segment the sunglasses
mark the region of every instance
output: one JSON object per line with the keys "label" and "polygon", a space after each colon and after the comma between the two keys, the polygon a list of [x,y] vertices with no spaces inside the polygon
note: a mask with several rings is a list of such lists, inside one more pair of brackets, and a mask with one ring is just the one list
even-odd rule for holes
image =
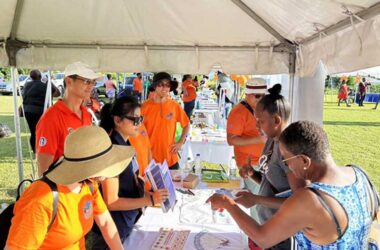
{"label": "sunglasses", "polygon": [[93,80],[88,79],[77,76],[71,76],[69,77],[75,80],[80,80],[82,81],[84,85],[88,86],[90,85],[95,86],[96,84],[97,83]]}
{"label": "sunglasses", "polygon": [[125,116],[123,117],[131,121],[132,121],[134,126],[138,126],[144,121],[144,117],[143,116],[133,117],[129,116]]}

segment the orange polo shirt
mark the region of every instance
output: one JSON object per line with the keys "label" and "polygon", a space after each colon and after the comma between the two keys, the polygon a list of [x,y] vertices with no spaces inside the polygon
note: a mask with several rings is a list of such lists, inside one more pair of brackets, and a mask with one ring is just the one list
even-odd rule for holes
{"label": "orange polo shirt", "polygon": [[176,123],[179,122],[183,128],[189,124],[189,119],[184,111],[177,102],[169,99],[163,103],[156,103],[152,100],[147,100],[142,106],[142,114],[144,117],[144,124],[147,130],[152,148],[152,155],[154,160],[159,163],[163,163],[165,159],[170,167],[171,166],[178,162],[178,154],[170,153],[170,146],[175,143],[175,139]]}
{"label": "orange polo shirt", "polygon": [[48,232],[47,229],[52,218],[53,202],[53,196],[50,187],[45,183],[41,181],[36,181],[27,188],[15,205],[14,211],[14,215],[7,242],[7,245],[13,249],[85,249],[85,243],[84,236],[91,230],[94,219],[94,215],[100,215],[108,210],[99,191],[97,183],[93,182],[94,191],[92,194],[88,185],[84,185],[78,194],[70,191],[67,186],[57,185],[58,193],[58,204],[57,213],[53,223]]}
{"label": "orange polo shirt", "polygon": [[134,91],[136,91],[140,93],[142,93],[142,87],[143,89],[142,80],[137,77],[135,79],[134,77],[133,83],[133,87]]}
{"label": "orange polo shirt", "polygon": [[58,100],[53,106],[46,111],[39,121],[36,128],[36,152],[49,154],[54,156],[54,162],[58,159],[63,155],[64,147],[64,142],[67,135],[76,129],[83,126],[92,125],[92,119],[91,115],[84,106],[80,106],[82,113],[82,118],[78,117],[74,112],[70,110],[62,100]]}
{"label": "orange polo shirt", "polygon": [[182,83],[182,87],[185,91],[186,90],[187,95],[183,94],[182,98],[183,102],[190,102],[196,99],[197,94],[196,93],[196,88],[192,80],[186,80],[186,81]]}
{"label": "orange polo shirt", "polygon": [[[260,134],[256,127],[256,120],[253,114],[250,113],[246,107],[239,103],[232,109],[228,117],[227,124],[227,134],[229,134],[246,137],[256,137],[260,135]],[[259,157],[260,157],[264,147],[264,144],[252,144],[254,145],[238,146],[234,146],[234,150],[236,162],[238,166],[242,166],[247,164],[249,157],[251,157],[251,164],[257,164]]]}

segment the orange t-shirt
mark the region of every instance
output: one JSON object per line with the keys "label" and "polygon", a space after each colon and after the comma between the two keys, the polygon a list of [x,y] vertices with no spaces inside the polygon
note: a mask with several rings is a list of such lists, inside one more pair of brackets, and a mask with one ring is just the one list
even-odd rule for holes
{"label": "orange t-shirt", "polygon": [[93,182],[94,191],[92,194],[88,185],[84,185],[78,194],[71,192],[67,186],[57,185],[58,191],[58,204],[57,213],[53,223],[48,232],[47,228],[52,218],[53,202],[53,196],[50,187],[45,183],[41,181],[36,181],[27,188],[15,205],[14,214],[6,245],[13,249],[85,249],[85,243],[84,236],[91,230],[94,219],[94,215],[99,215],[108,210],[99,191],[97,183]]}
{"label": "orange t-shirt", "polygon": [[[190,102],[196,99],[197,94],[196,93],[196,88],[192,80],[185,80],[187,81],[183,82],[182,87],[185,91],[185,92],[182,97],[183,102]],[[184,94],[188,93],[187,94],[187,95]]]}
{"label": "orange t-shirt", "polygon": [[[260,134],[256,127],[256,120],[253,114],[250,113],[246,107],[239,103],[232,109],[228,117],[227,124],[227,134],[229,134],[246,137],[256,137],[260,135]],[[236,162],[238,166],[246,165],[248,161],[248,157],[251,157],[251,164],[257,164],[259,157],[260,157],[264,147],[264,144],[252,144],[254,145],[238,146],[234,146],[234,150]]]}
{"label": "orange t-shirt", "polygon": [[137,77],[135,79],[134,77],[133,83],[133,87],[134,91],[136,91],[140,93],[142,93],[142,87],[143,89],[142,80]]}
{"label": "orange t-shirt", "polygon": [[64,147],[64,142],[67,135],[76,129],[83,126],[87,126],[92,124],[92,119],[91,114],[87,111],[85,107],[81,105],[82,119],[77,116],[74,112],[70,110],[62,100],[61,99],[46,111],[39,121],[36,127],[36,152],[49,154],[54,156],[54,161],[60,158],[59,157],[63,155]]}
{"label": "orange t-shirt", "polygon": [[139,128],[139,133],[137,136],[133,137],[129,137],[129,140],[134,149],[135,149],[137,157],[137,161],[139,165],[139,175],[141,176],[145,176],[145,172],[144,172],[149,163],[149,151],[151,150],[151,146],[148,134],[144,124],[141,124]]}
{"label": "orange t-shirt", "polygon": [[156,103],[152,100],[147,100],[142,106],[142,114],[144,117],[144,124],[147,130],[152,148],[152,155],[154,160],[159,163],[163,163],[165,159],[170,167],[171,166],[178,162],[178,154],[170,153],[170,146],[175,143],[175,139],[176,123],[179,122],[183,128],[189,124],[189,119],[184,111],[177,102],[169,99],[163,103]]}

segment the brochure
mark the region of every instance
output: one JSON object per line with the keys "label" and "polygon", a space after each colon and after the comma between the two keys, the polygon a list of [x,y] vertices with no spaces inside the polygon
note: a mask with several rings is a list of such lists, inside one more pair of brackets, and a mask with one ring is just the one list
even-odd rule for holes
{"label": "brochure", "polygon": [[156,163],[153,159],[146,169],[145,172],[146,175],[151,184],[153,191],[160,189],[166,188],[169,192],[169,198],[163,202],[161,204],[162,209],[165,213],[174,208],[176,201],[176,194],[175,189],[170,173],[166,160],[163,164]]}

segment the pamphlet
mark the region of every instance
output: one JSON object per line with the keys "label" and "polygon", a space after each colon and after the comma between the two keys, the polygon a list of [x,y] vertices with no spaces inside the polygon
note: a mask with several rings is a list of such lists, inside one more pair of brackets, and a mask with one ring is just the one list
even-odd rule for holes
{"label": "pamphlet", "polygon": [[148,166],[145,171],[145,173],[148,179],[149,180],[154,191],[165,188],[169,191],[169,195],[168,199],[161,203],[162,210],[166,213],[167,212],[171,209],[175,209],[174,208],[176,201],[176,194],[175,189],[170,173],[166,160],[163,164],[156,163],[153,159]]}

